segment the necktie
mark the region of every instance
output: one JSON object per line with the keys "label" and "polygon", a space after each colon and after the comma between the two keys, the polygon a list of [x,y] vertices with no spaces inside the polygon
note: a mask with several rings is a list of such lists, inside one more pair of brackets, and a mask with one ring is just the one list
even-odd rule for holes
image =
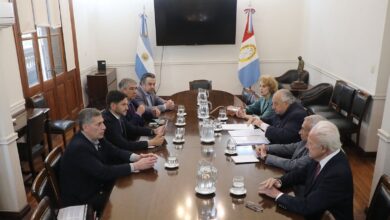
{"label": "necktie", "polygon": [[129,102],[128,108],[129,106],[129,112],[132,114],[134,114],[136,111],[134,106],[133,103]]}
{"label": "necktie", "polygon": [[146,99],[147,97],[148,106],[153,106],[152,101],[151,95],[147,95]]}
{"label": "necktie", "polygon": [[318,162],[316,168],[314,178],[313,180],[315,180],[320,172],[321,168],[320,162],[319,164]]}
{"label": "necktie", "polygon": [[119,119],[120,129],[121,127],[121,132],[125,137],[126,135],[126,130],[124,126],[124,121],[123,123],[121,119]]}

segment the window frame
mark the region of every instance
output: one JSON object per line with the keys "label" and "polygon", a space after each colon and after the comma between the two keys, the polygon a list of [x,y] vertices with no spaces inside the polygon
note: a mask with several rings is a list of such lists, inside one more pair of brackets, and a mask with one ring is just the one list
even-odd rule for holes
{"label": "window frame", "polygon": [[[17,52],[21,80],[23,91],[25,97],[30,97],[44,90],[44,84],[52,79],[55,83],[55,78],[65,74],[67,70],[66,69],[66,58],[65,53],[63,32],[62,27],[55,28],[58,32],[52,35],[52,27],[36,27],[39,28],[44,28],[46,31],[46,36],[38,36],[38,31],[31,33],[31,37],[27,37],[23,38],[19,25],[16,7],[17,7],[16,2],[12,1],[14,5],[15,10],[15,18],[16,22],[13,28],[14,30],[14,35]],[[27,40],[32,40],[33,47],[35,59],[35,66],[37,71],[38,83],[34,85],[30,86],[28,80],[28,75],[27,71],[25,54],[23,46],[23,41]],[[39,40],[44,38],[48,39],[47,40],[49,57],[50,61],[50,70],[55,72],[51,72],[51,78],[44,80],[41,58],[40,55]],[[59,41],[58,43],[59,51],[61,54],[61,60],[63,71],[58,73],[56,71],[55,67],[52,43],[52,36],[58,36]]]}

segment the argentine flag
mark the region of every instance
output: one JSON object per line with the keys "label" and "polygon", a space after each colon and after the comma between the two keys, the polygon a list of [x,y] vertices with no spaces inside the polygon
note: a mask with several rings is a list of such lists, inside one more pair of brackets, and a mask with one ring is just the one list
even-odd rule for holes
{"label": "argentine flag", "polygon": [[153,56],[148,36],[148,32],[145,12],[142,12],[144,13],[140,15],[141,19],[141,26],[140,33],[138,39],[137,51],[135,63],[135,71],[139,79],[141,78],[143,74],[147,73],[151,73],[155,74],[154,63]]}
{"label": "argentine flag", "polygon": [[252,8],[248,8],[250,9],[245,9],[245,13],[247,13],[247,21],[245,30],[240,50],[239,57],[239,63],[238,67],[239,79],[244,88],[248,88],[255,83],[256,83],[260,75],[260,70],[259,66],[260,64],[258,57],[257,49],[252,22],[252,14],[256,11]]}

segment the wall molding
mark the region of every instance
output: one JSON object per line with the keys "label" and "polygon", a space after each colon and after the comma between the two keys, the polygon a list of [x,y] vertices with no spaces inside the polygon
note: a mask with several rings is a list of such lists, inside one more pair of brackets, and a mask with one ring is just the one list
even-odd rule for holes
{"label": "wall molding", "polygon": [[[160,62],[162,61],[155,61],[155,66],[166,65],[209,65],[230,64],[237,64],[238,66],[238,59],[236,60],[218,60],[198,61],[179,61],[181,60],[166,61]],[[263,64],[282,64],[280,63],[287,64],[296,63],[296,61],[294,60],[261,60],[260,63]],[[121,63],[109,64],[108,67],[124,67],[135,66],[135,62],[123,62],[125,63]]]}
{"label": "wall molding", "polygon": [[13,115],[25,109],[25,101],[26,100],[22,99],[18,101],[17,102],[10,105],[10,114]]}
{"label": "wall molding", "polygon": [[97,69],[98,68],[94,65],[90,65],[90,66],[81,70],[80,71],[80,75],[89,75],[87,74],[91,73]]}
{"label": "wall molding", "polygon": [[16,141],[18,137],[18,134],[14,132],[12,133],[6,137],[0,137],[0,145],[7,145],[7,146],[12,143]]}
{"label": "wall molding", "polygon": [[[315,65],[308,63],[306,65],[311,68],[320,73],[336,81],[337,80],[342,80],[346,82],[356,88],[364,90],[365,91],[369,91],[365,88],[361,88],[356,84],[337,75],[329,71],[323,69]],[[386,94],[374,94],[376,95],[372,95],[372,99],[375,100],[385,100],[386,98]]]}
{"label": "wall molding", "polygon": [[378,129],[378,135],[380,139],[387,143],[390,143],[390,134],[386,131],[382,129]]}

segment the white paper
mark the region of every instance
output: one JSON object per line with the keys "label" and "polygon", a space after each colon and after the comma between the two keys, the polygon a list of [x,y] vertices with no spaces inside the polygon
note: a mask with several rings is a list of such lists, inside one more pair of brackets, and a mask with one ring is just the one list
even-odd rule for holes
{"label": "white paper", "polygon": [[222,124],[222,129],[225,130],[252,130],[254,129],[253,125],[249,124]]}
{"label": "white paper", "polygon": [[248,129],[244,130],[232,130],[227,132],[233,137],[238,137],[255,136],[264,136],[264,132],[262,130],[258,129],[255,129],[251,130]]}
{"label": "white paper", "polygon": [[247,145],[264,144],[268,144],[270,143],[268,139],[265,136],[261,135],[260,136],[256,136],[238,137],[233,137],[233,138],[236,142],[237,145]]}
{"label": "white paper", "polygon": [[254,163],[259,162],[259,158],[258,160],[254,155],[239,155],[237,156],[233,156],[231,157],[235,163]]}
{"label": "white paper", "polygon": [[78,206],[72,206],[60,209],[58,213],[57,218],[59,220],[82,220],[86,219],[86,212],[87,206],[85,205],[80,205]]}

